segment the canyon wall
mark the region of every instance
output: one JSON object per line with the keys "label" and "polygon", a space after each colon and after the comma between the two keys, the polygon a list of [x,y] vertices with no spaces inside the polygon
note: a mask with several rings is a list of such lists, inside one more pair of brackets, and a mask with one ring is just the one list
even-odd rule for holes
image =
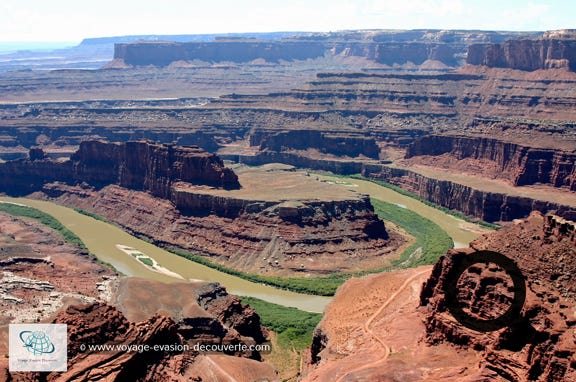
{"label": "canyon wall", "polygon": [[[277,275],[327,274],[335,271],[376,268],[387,262],[385,255],[393,253],[405,240],[400,234],[389,235],[382,220],[376,215],[368,197],[351,193],[331,193],[311,178],[294,174],[288,185],[280,184],[278,192],[266,197],[275,180],[290,177],[290,172],[260,175],[263,180],[247,192],[241,189],[237,174],[224,166],[221,159],[196,147],[181,147],[143,142],[111,143],[99,141],[85,141],[69,160],[48,160],[40,149],[31,150],[29,159],[0,163],[0,174],[4,180],[0,185],[0,190],[11,195],[29,195],[58,201],[65,205],[81,208],[101,215],[139,236],[148,238],[161,246],[179,249],[205,256],[224,266],[249,273]],[[290,196],[286,189],[309,187],[318,193],[313,196]]]}
{"label": "canyon wall", "polygon": [[350,160],[335,160],[310,158],[296,153],[282,152],[264,152],[257,155],[224,155],[223,157],[233,161],[255,166],[270,163],[284,163],[303,168],[332,172],[345,175],[361,174],[365,177],[386,182],[400,187],[415,194],[421,198],[442,206],[488,222],[507,221],[527,217],[531,211],[539,211],[543,213],[554,211],[559,215],[572,219],[576,219],[576,207],[560,203],[521,196],[509,195],[504,192],[493,192],[485,191],[451,181],[435,179],[405,168],[391,167],[385,164],[373,163]]}
{"label": "canyon wall", "polygon": [[108,186],[98,191],[84,189],[80,187],[54,183],[43,186],[42,193],[35,193],[36,197],[49,198],[60,203],[94,212],[118,224],[136,236],[147,238],[159,246],[183,250],[208,258],[212,261],[226,267],[249,273],[276,276],[302,277],[306,275],[323,275],[335,272],[380,266],[403,240],[395,234],[387,232],[383,221],[376,216],[368,198],[333,201],[304,200],[300,201],[263,201],[221,197],[193,192],[176,192],[176,202],[153,197],[148,193],[121,188],[117,186]]}
{"label": "canyon wall", "polygon": [[366,165],[363,170],[363,175],[375,179],[385,181],[411,192],[424,199],[449,209],[462,212],[467,215],[489,222],[508,221],[527,217],[531,211],[538,211],[545,213],[552,211],[569,219],[576,219],[576,208],[572,206],[544,200],[540,200],[529,197],[510,195],[503,192],[491,192],[481,190],[451,181],[435,179],[410,170],[392,168],[380,165]]}
{"label": "canyon wall", "polygon": [[[518,224],[486,235],[472,242],[468,250],[453,250],[439,259],[421,293],[421,306],[425,306],[427,342],[432,345],[444,342],[454,344],[464,349],[474,349],[480,357],[480,366],[495,377],[508,381],[566,381],[576,379],[576,344],[573,333],[576,290],[572,281],[576,266],[574,254],[575,248],[573,233],[574,224],[554,216],[545,216],[535,213],[526,220]],[[498,330],[481,332],[466,328],[454,319],[447,309],[445,289],[450,270],[461,262],[472,250],[488,250],[500,252],[514,261],[521,271],[526,284],[526,300],[517,317],[507,322],[507,326]],[[475,317],[483,319],[496,318],[498,310],[494,305],[509,305],[512,298],[506,288],[506,274],[501,271],[492,272],[488,282],[480,283],[478,279],[484,271],[481,264],[475,264],[475,270],[466,272],[458,282],[458,302]],[[490,301],[474,301],[476,296],[494,296]]]}
{"label": "canyon wall", "polygon": [[332,133],[315,130],[268,131],[262,130],[255,130],[250,133],[249,141],[251,146],[259,146],[260,150],[268,150],[278,152],[293,150],[301,150],[316,149],[325,154],[331,154],[337,156],[357,157],[361,155],[371,158],[378,158],[380,150],[374,138],[352,132],[336,132]]}
{"label": "canyon wall", "polygon": [[430,60],[439,62],[446,66],[458,66],[463,63],[467,46],[475,42],[498,42],[519,36],[532,37],[540,35],[537,31],[530,33],[442,30],[415,30],[411,31],[351,31],[324,33],[297,34],[278,40],[258,40],[254,38],[217,38],[212,41],[192,42],[182,42],[145,40],[115,43],[114,59],[132,66],[144,66],[148,65],[165,66],[178,61],[230,62],[239,63],[260,59],[270,62],[304,60],[327,56],[335,58],[360,57],[383,65],[405,64],[420,65]]}
{"label": "canyon wall", "polygon": [[21,159],[0,164],[0,169],[3,179],[10,179],[1,185],[2,191],[14,194],[27,194],[41,189],[44,184],[57,181],[72,184],[86,183],[96,188],[111,184],[116,184],[131,189],[147,191],[158,197],[170,199],[172,186],[177,181],[231,189],[240,188],[237,176],[229,169],[225,168],[220,158],[197,147],[185,147],[157,144],[145,141],[121,143],[111,143],[99,141],[84,141],[77,152],[68,160],[63,161],[47,159],[37,150],[32,150],[30,159]]}
{"label": "canyon wall", "polygon": [[499,140],[495,138],[463,136],[428,135],[417,139],[407,147],[406,158],[413,158],[421,156],[439,156],[446,155],[454,160],[452,166],[457,166],[459,161],[470,158],[484,162],[490,167],[495,167],[497,176],[505,179],[515,186],[531,185],[538,183],[576,191],[576,154],[556,149],[547,149],[528,146]]}
{"label": "canyon wall", "polygon": [[576,33],[573,31],[565,31],[565,33],[556,32],[558,33],[548,33],[539,39],[523,39],[511,40],[498,44],[473,44],[469,46],[466,63],[473,65],[479,65],[491,67],[506,68],[531,71],[542,69],[565,68],[576,72]]}

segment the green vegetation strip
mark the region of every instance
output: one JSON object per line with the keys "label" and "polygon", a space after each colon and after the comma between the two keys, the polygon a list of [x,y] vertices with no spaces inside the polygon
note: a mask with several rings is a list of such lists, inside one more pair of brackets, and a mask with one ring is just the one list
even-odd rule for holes
{"label": "green vegetation strip", "polygon": [[[11,215],[29,218],[37,220],[41,223],[53,229],[61,234],[66,242],[76,245],[82,250],[88,253],[90,252],[82,240],[75,234],[63,225],[59,220],[48,214],[35,208],[11,203],[0,202],[0,210]],[[101,264],[111,269],[118,274],[122,274],[111,264],[98,259],[95,255],[90,253],[91,258],[92,257]]]}
{"label": "green vegetation strip", "polygon": [[81,214],[92,218],[96,220],[101,221],[108,224],[115,225],[117,225],[115,223],[100,215],[80,208],[74,208],[75,211]]}
{"label": "green vegetation strip", "polygon": [[313,332],[315,328],[320,321],[322,315],[318,313],[313,313],[302,311],[292,307],[288,307],[268,302],[252,297],[241,297],[243,303],[248,304],[256,310],[261,319],[261,323],[278,334],[278,345],[282,348],[294,349],[301,350],[307,348],[311,345]]}
{"label": "green vegetation strip", "polygon": [[[266,284],[274,287],[300,293],[324,296],[332,296],[340,285],[353,276],[359,277],[368,274],[434,263],[437,258],[454,246],[450,237],[438,225],[414,212],[380,200],[372,199],[372,203],[378,216],[384,220],[389,221],[401,227],[416,239],[415,243],[405,250],[398,259],[393,262],[391,267],[384,267],[367,271],[354,273],[335,273],[329,276],[304,278],[294,277],[287,278],[252,274],[236,270],[214,262],[206,258],[178,248],[164,248],[170,252],[187,259],[220,271],[249,281]],[[110,223],[106,218],[89,211],[78,209],[76,211],[99,220]],[[150,238],[141,238],[153,243]]]}
{"label": "green vegetation strip", "polygon": [[378,216],[385,221],[389,221],[401,227],[416,239],[415,243],[405,250],[398,260],[393,261],[393,268],[408,268],[428,264],[432,264],[449,249],[453,248],[453,242],[450,236],[436,224],[430,220],[414,212],[402,207],[376,199],[370,199]]}
{"label": "green vegetation strip", "polygon": [[307,278],[295,278],[297,277],[286,278],[251,274],[229,268],[211,261],[203,257],[180,249],[172,248],[167,248],[167,250],[175,254],[190,260],[228,274],[235,276],[254,282],[261,283],[279,288],[301,293],[325,296],[332,296],[336,290],[350,275],[336,274],[325,277]]}
{"label": "green vegetation strip", "polygon": [[87,248],[81,239],[75,234],[67,228],[59,221],[54,217],[35,208],[9,203],[0,203],[0,211],[2,211],[15,216],[25,217],[37,220],[41,223],[51,228],[60,233],[67,242],[77,245],[84,251],[88,252]]}
{"label": "green vegetation strip", "polygon": [[[357,277],[372,273],[376,273],[401,268],[408,268],[426,264],[433,264],[440,256],[453,247],[452,239],[438,225],[414,212],[386,202],[372,199],[372,203],[378,216],[384,220],[389,221],[401,227],[416,239],[415,243],[403,252],[398,260],[393,261],[392,267],[385,267],[367,271],[354,273],[337,273],[324,277],[300,278],[293,277],[287,278],[256,275],[235,270],[213,262],[203,257],[180,249],[170,248],[169,251],[185,258],[218,270],[250,281],[262,283],[279,288],[301,293],[325,296],[332,296],[338,287],[348,279],[355,276]],[[412,255],[420,252],[418,256]]]}
{"label": "green vegetation strip", "polygon": [[[388,188],[398,193],[416,200],[424,204],[439,210],[445,213],[468,222],[477,224],[485,228],[497,230],[502,227],[495,224],[487,222],[477,218],[473,218],[459,211],[453,210],[442,206],[421,197],[415,193],[406,190],[400,187],[390,183],[369,178],[367,178],[359,174],[347,176],[349,178],[372,182],[380,186]],[[346,178],[346,176],[331,174],[330,176],[341,178]]]}

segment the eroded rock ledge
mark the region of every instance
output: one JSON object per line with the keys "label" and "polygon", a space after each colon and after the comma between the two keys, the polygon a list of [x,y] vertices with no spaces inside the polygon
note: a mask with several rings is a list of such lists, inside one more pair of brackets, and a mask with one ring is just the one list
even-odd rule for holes
{"label": "eroded rock ledge", "polygon": [[132,189],[146,191],[157,197],[170,199],[172,183],[179,181],[229,189],[236,189],[240,187],[237,177],[230,169],[225,168],[220,158],[195,146],[177,146],[141,141],[121,143],[112,143],[100,141],[86,141],[81,143],[78,151],[73,154],[69,160],[61,161],[46,159],[40,150],[32,149],[28,159],[3,163],[0,167],[0,172],[3,178],[9,180],[1,185],[2,191],[14,194],[25,194],[38,190],[46,183],[57,181],[73,184],[85,183],[97,187],[113,184]]}
{"label": "eroded rock ledge", "polygon": [[[482,137],[447,135],[428,135],[417,139],[407,147],[406,158],[426,157],[428,163],[435,163],[433,157],[439,157],[443,156],[451,158],[453,166],[465,159],[479,160],[478,166],[484,175],[504,178],[515,186],[531,185],[536,183],[549,185],[555,187],[568,189],[572,191],[576,191],[576,154],[559,149],[533,147],[486,137]],[[447,167],[451,163],[445,163],[443,167]]]}
{"label": "eroded rock ledge", "polygon": [[239,177],[230,169],[224,167],[220,159],[197,148],[182,148],[145,142],[130,142],[123,144],[88,141],[69,160],[59,161],[43,158],[43,154],[35,149],[29,159],[0,163],[0,172],[7,181],[2,184],[2,191],[12,194],[25,195],[34,193],[35,197],[52,199],[69,206],[78,207],[101,215],[139,236],[145,237],[163,246],[181,249],[209,257],[217,263],[246,272],[274,275],[307,275],[383,267],[388,264],[388,256],[406,241],[399,234],[387,232],[383,222],[376,215],[368,197],[322,183],[302,173],[279,171],[244,172],[241,181],[243,187],[239,189]]}
{"label": "eroded rock ledge", "polygon": [[548,32],[538,39],[514,39],[498,44],[471,44],[468,50],[467,63],[474,65],[483,65],[491,67],[496,67],[507,68],[531,71],[541,69],[562,68],[566,68],[572,71],[576,71],[576,30],[561,30]]}
{"label": "eroded rock ledge", "polygon": [[[478,351],[481,356],[480,365],[508,381],[566,381],[576,379],[576,339],[574,332],[576,321],[576,290],[572,279],[576,270],[576,248],[573,235],[574,223],[551,215],[544,217],[538,213],[533,213],[530,218],[511,227],[485,236],[472,242],[470,250],[453,250],[437,262],[421,293],[421,304],[428,308],[425,322],[428,342],[433,344],[445,341]],[[500,252],[513,259],[526,277],[527,295],[520,321],[511,326],[497,331],[482,333],[465,328],[457,323],[447,311],[443,289],[447,274],[454,265],[472,249],[487,249]],[[473,299],[480,285],[475,274],[469,272],[461,277],[460,287],[468,293],[461,293],[479,317],[488,318],[495,307],[488,304],[477,305]],[[503,296],[502,302],[511,302],[505,297],[507,291],[498,287],[506,284],[504,279],[497,274],[493,277],[494,285],[488,285],[481,295],[495,293]]]}

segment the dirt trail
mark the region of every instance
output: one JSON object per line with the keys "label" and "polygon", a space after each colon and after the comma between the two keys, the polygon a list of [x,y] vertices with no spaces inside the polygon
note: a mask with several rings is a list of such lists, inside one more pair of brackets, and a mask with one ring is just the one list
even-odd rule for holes
{"label": "dirt trail", "polygon": [[474,351],[459,349],[444,343],[431,346],[425,342],[424,311],[418,308],[422,284],[429,276],[433,266],[422,267],[382,273],[348,280],[338,291],[333,301],[327,308],[323,319],[318,328],[318,339],[324,342],[320,352],[315,354],[317,361],[304,367],[302,381],[311,382],[389,381],[404,380],[409,381],[454,382],[471,381],[479,375],[478,358]]}
{"label": "dirt trail", "polygon": [[361,366],[351,370],[345,374],[338,378],[337,382],[344,381],[346,377],[356,372],[372,368],[382,363],[386,362],[391,352],[390,348],[380,336],[372,330],[371,326],[375,319],[382,314],[383,311],[409,286],[417,279],[423,275],[428,275],[430,272],[430,268],[415,274],[408,278],[366,321],[363,326],[364,333],[377,341],[384,351],[382,358],[370,363]]}

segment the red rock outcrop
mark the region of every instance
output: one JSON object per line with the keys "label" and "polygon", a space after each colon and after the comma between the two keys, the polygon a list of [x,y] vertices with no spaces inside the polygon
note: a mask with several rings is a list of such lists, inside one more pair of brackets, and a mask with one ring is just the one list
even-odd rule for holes
{"label": "red rock outcrop", "polygon": [[269,334],[267,329],[263,328],[260,323],[260,318],[254,309],[246,305],[243,305],[241,301],[238,297],[228,294],[224,288],[219,285],[211,284],[196,290],[198,304],[208,312],[213,315],[227,327],[236,330],[240,335],[253,338],[257,343],[261,343],[268,339]]}
{"label": "red rock outcrop", "polygon": [[[106,380],[111,381],[141,380],[150,381],[183,380],[206,380],[206,361],[217,371],[231,363],[236,365],[235,370],[228,370],[227,374],[240,381],[258,378],[273,380],[277,379],[272,367],[260,362],[260,353],[249,346],[263,343],[268,338],[268,331],[260,325],[259,317],[252,308],[242,305],[237,297],[228,295],[224,289],[216,284],[184,284],[168,285],[153,281],[129,278],[122,280],[117,303],[131,315],[162,311],[138,322],[130,322],[121,311],[110,305],[102,303],[70,306],[55,317],[52,322],[66,324],[68,328],[68,371],[60,373],[7,373],[8,380],[29,381],[43,380],[56,381],[72,379],[90,381]],[[194,346],[211,345],[230,346],[230,349],[212,354]],[[166,288],[190,294],[176,302]],[[147,299],[142,290],[154,289],[160,294]],[[176,310],[165,310],[169,305]],[[144,300],[134,302],[135,298]]]}
{"label": "red rock outcrop", "polygon": [[[574,223],[552,216],[544,216],[535,213],[527,220],[519,222],[512,226],[484,236],[472,242],[470,250],[453,250],[437,262],[421,293],[421,305],[427,307],[426,322],[427,341],[432,344],[445,341],[478,351],[481,356],[481,365],[487,370],[494,372],[500,378],[507,381],[568,381],[576,379],[576,338],[573,333],[576,322],[576,290],[572,281],[576,267],[576,247],[573,236]],[[527,292],[526,299],[518,320],[512,322],[506,327],[495,331],[482,333],[463,327],[447,311],[444,289],[448,272],[473,249],[497,251],[512,259],[520,269],[526,279]],[[510,286],[506,287],[506,274],[491,265],[492,281],[488,287],[479,282],[480,270],[470,270],[458,281],[460,301],[479,317],[487,320],[495,311],[494,305],[474,301],[475,296],[487,296],[491,293],[502,299],[491,301],[506,306],[510,304]]]}
{"label": "red rock outcrop", "polygon": [[494,67],[516,69],[530,71],[541,69],[562,68],[566,68],[572,71],[576,71],[576,31],[572,30],[565,30],[561,31],[555,31],[547,33],[539,39],[526,39],[510,40],[500,44],[473,44],[469,46],[466,63],[473,65],[481,65],[490,67]]}
{"label": "red rock outcrop", "polygon": [[80,144],[80,148],[66,161],[46,159],[35,150],[28,160],[18,160],[0,164],[0,173],[4,179],[10,179],[1,185],[2,191],[14,194],[25,194],[38,190],[46,183],[57,181],[73,184],[85,183],[95,187],[101,187],[111,184],[116,184],[131,189],[147,191],[158,197],[170,199],[172,186],[175,182],[184,182],[228,189],[236,189],[240,187],[237,176],[230,169],[225,168],[221,159],[197,147],[192,147],[157,144],[146,141],[119,143],[111,143],[99,141],[85,141]]}
{"label": "red rock outcrop", "polygon": [[[310,355],[302,374],[304,381],[365,380],[452,381],[564,382],[576,380],[576,288],[573,280],[576,267],[576,223],[550,215],[545,217],[535,212],[527,219],[480,237],[471,244],[471,248],[450,251],[432,267],[392,271],[349,280],[339,288],[315,332]],[[521,307],[519,319],[511,319],[506,326],[492,331],[478,331],[469,329],[457,321],[448,310],[445,291],[450,270],[475,250],[498,251],[513,260],[525,278],[527,290],[525,304]],[[511,284],[511,277],[494,263],[472,265],[457,281],[458,301],[469,314],[483,320],[495,318],[514,301],[516,286]]]}
{"label": "red rock outcrop", "polygon": [[126,188],[147,191],[156,196],[163,198],[170,198],[170,189],[172,184],[177,181],[233,189],[240,187],[237,177],[232,170],[225,168],[220,158],[197,147],[188,147],[157,144],[143,141],[120,143],[110,143],[98,141],[85,141],[80,144],[80,148],[70,159],[73,165],[74,171],[73,178],[77,181],[84,181],[90,184],[117,184]]}
{"label": "red rock outcrop", "polygon": [[[37,378],[48,381],[74,380],[97,381],[105,380],[110,381],[140,380],[151,381],[182,380],[201,381],[204,357],[189,344],[187,348],[187,340],[180,332],[180,326],[168,316],[156,315],[142,322],[131,323],[117,309],[103,303],[83,306],[71,306],[66,311],[59,314],[53,322],[68,324],[68,371],[60,373],[54,372],[41,375],[37,373],[19,373],[18,380],[37,380]],[[259,365],[260,378],[276,379],[271,366]],[[237,365],[241,367],[235,371],[235,377],[243,380],[242,369],[252,365],[252,360],[244,360]],[[219,355],[220,361],[212,365],[218,369],[229,360],[230,356]],[[117,349],[97,350],[89,348],[94,345],[119,346]],[[204,344],[210,344],[210,336],[217,337],[218,333],[213,331],[207,333]],[[172,346],[167,350],[153,350],[155,345],[159,347]],[[231,344],[236,342],[230,338]]]}
{"label": "red rock outcrop", "polygon": [[469,158],[484,162],[490,173],[484,175],[504,178],[515,186],[531,185],[536,183],[550,185],[554,187],[566,188],[572,191],[576,190],[576,154],[560,150],[533,147],[500,140],[496,138],[444,135],[428,135],[417,139],[407,147],[406,158],[412,158],[422,156],[440,156],[444,155],[454,159],[452,165],[457,167],[458,161]]}
{"label": "red rock outcrop", "polygon": [[181,210],[169,201],[153,197],[148,193],[128,190],[115,186],[109,186],[97,191],[58,184],[47,184],[37,197],[50,196],[61,203],[95,212],[120,225],[129,231],[152,240],[158,245],[183,249],[210,259],[225,266],[251,273],[298,276],[308,274],[323,274],[332,272],[336,269],[344,270],[380,266],[402,241],[398,236],[388,234],[382,221],[375,215],[368,199],[333,201],[324,201],[303,200],[299,202],[279,202],[238,199],[184,191],[178,201]]}

